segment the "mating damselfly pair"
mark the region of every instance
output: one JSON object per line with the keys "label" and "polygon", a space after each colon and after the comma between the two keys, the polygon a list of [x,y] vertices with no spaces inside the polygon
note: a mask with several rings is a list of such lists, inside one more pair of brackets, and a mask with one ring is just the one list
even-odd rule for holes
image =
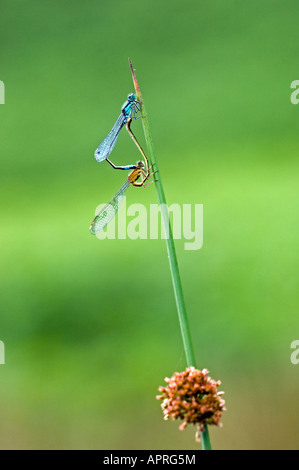
{"label": "mating damselfly pair", "polygon": [[[127,100],[122,107],[120,115],[109,133],[97,148],[94,155],[97,161],[101,162],[105,160],[115,169],[126,170],[132,170],[124,184],[120,188],[108,204],[105,205],[95,217],[90,227],[90,233],[95,234],[104,229],[109,222],[113,219],[124,197],[126,189],[131,185],[138,187],[146,187],[145,181],[151,176],[148,161],[140,145],[131,129],[131,125],[132,119],[137,119],[136,115],[140,110],[140,103],[137,99],[135,94],[130,94]],[[120,132],[124,125],[141,153],[144,161],[139,161],[135,164],[120,166],[115,165],[108,157],[109,157],[115,145]]]}

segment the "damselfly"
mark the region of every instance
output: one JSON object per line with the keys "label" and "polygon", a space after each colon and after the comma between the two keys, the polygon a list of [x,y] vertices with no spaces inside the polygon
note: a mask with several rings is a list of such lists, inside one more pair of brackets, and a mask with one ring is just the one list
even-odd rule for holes
{"label": "damselfly", "polygon": [[[91,234],[95,234],[99,232],[106,227],[109,222],[113,219],[124,197],[125,192],[130,185],[141,187],[141,186],[146,187],[145,182],[150,176],[148,164],[148,161],[144,154],[145,162],[139,160],[136,165],[132,165],[133,171],[129,174],[128,178],[124,184],[120,188],[108,204],[105,205],[96,216],[91,225],[90,230]],[[141,181],[137,181],[140,177]]]}
{"label": "damselfly", "polygon": [[[140,111],[139,102],[136,97],[137,96],[133,93],[129,95],[127,100],[122,107],[120,116],[118,118],[110,132],[96,149],[94,155],[97,161],[100,162],[107,160],[114,168],[121,169],[128,169],[128,166],[124,167],[116,167],[108,158],[112,151],[114,147],[118,137],[120,131],[129,118],[135,118],[136,113]],[[129,169],[133,167],[131,165]],[[136,144],[136,138],[135,141]]]}

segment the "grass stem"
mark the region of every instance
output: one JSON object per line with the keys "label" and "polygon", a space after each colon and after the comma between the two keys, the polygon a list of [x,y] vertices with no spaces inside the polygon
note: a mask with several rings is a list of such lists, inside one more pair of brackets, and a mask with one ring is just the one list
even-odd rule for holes
{"label": "grass stem", "polygon": [[[195,359],[188,320],[184,299],[182,286],[177,259],[172,231],[167,204],[160,173],[151,135],[145,106],[132,64],[131,60],[129,59],[130,66],[137,99],[141,104],[141,113],[144,133],[149,155],[148,156],[153,171],[155,176],[155,183],[166,239],[166,243],[169,262],[175,297],[179,320],[181,332],[186,358],[187,365],[196,367]],[[207,425],[201,435],[202,448],[210,451],[211,447]]]}

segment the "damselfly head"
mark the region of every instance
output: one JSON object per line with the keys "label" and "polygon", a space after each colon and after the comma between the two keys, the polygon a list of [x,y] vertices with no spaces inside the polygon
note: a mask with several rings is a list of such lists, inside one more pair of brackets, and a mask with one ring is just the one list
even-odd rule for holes
{"label": "damselfly head", "polygon": [[138,161],[136,165],[138,169],[139,168],[144,168],[145,166],[144,162],[142,161]]}
{"label": "damselfly head", "polygon": [[129,94],[128,97],[128,101],[133,101],[131,102],[136,101],[136,96],[133,92],[132,94]]}

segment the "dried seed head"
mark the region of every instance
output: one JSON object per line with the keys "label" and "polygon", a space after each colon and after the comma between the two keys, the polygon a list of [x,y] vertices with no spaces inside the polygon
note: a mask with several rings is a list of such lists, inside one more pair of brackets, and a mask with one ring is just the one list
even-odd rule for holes
{"label": "dried seed head", "polygon": [[199,426],[196,435],[196,440],[200,441],[200,434],[204,429],[205,425],[212,424],[221,426],[220,419],[225,408],[225,402],[220,396],[225,392],[217,391],[218,387],[222,381],[216,381],[207,375],[209,371],[207,369],[199,370],[193,367],[189,367],[184,372],[177,372],[170,378],[164,378],[168,385],[165,387],[158,387],[161,394],[157,396],[157,399],[162,400],[162,408],[165,420],[171,418],[184,420],[179,428],[182,430],[186,428],[187,424],[193,424]]}

